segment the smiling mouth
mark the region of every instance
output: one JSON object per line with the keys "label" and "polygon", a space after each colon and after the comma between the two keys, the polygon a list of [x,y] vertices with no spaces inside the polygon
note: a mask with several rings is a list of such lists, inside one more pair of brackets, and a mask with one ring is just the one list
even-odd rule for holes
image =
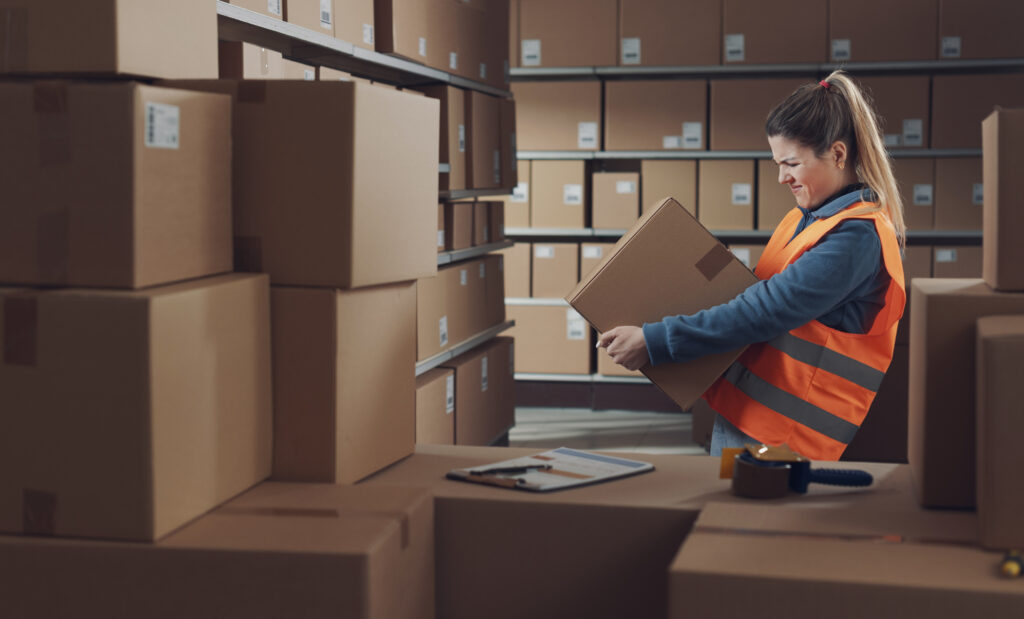
{"label": "smiling mouth", "polygon": [[791,186],[791,190],[793,193],[797,193],[801,188],[802,190],[802,186]]}

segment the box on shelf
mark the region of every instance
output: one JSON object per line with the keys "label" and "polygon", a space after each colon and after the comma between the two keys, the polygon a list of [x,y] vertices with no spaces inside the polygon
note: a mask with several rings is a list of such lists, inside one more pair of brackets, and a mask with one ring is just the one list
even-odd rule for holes
{"label": "box on shelf", "polygon": [[982,148],[980,124],[992,111],[995,106],[1014,107],[1024,106],[1024,74],[1017,73],[999,74],[965,74],[935,75],[932,79],[932,112],[931,147],[937,149]]}
{"label": "box on shelf", "polygon": [[706,132],[707,108],[707,82],[703,80],[679,80],[635,81],[605,81],[605,105],[604,130],[605,150],[703,150],[707,148]]}
{"label": "box on shelf", "polygon": [[437,16],[433,13],[441,6],[441,2],[417,0],[374,0],[375,50],[380,53],[392,54],[440,69],[447,69],[448,59],[442,50],[443,46],[435,28]]}
{"label": "box on shelf", "polygon": [[454,317],[451,313],[459,308],[454,302],[459,283],[457,279],[459,272],[449,267],[441,267],[435,276],[417,279],[416,293],[417,297],[417,325],[416,336],[417,346],[416,361],[423,361],[444,351],[457,342],[451,337],[450,326]]}
{"label": "box on shelf", "polygon": [[516,105],[517,137],[518,149],[526,151],[541,150],[601,150],[601,120],[602,116],[601,83],[596,81],[551,82],[547,81],[529,82],[513,82],[511,89]]}
{"label": "box on shelf", "polygon": [[936,59],[938,46],[937,34],[938,12],[938,0],[907,0],[894,5],[883,0],[866,0],[856,6],[841,0],[829,0],[828,6],[829,24],[829,60],[833,62],[848,62],[924,61]]}
{"label": "box on shelf", "polygon": [[231,274],[138,291],[82,289],[40,290],[8,288],[0,290],[3,360],[0,371],[5,413],[0,442],[0,531],[38,535],[154,541],[266,478],[271,468],[270,309],[268,283],[266,275]]}
{"label": "box on shelf", "polygon": [[204,1],[168,2],[161,0],[112,0],[99,5],[72,0],[41,2],[37,0],[4,0],[0,13],[0,22],[4,23],[5,41],[0,50],[0,74],[82,74],[90,76],[134,76],[146,78],[216,78],[218,69],[217,41],[218,23],[216,4]]}
{"label": "box on shelf", "polygon": [[892,168],[902,198],[905,224],[909,230],[931,230],[935,228],[936,210],[936,160],[912,158],[893,158]]}
{"label": "box on shelf", "polygon": [[869,410],[852,440],[843,453],[841,459],[845,461],[874,462],[897,462],[902,463],[907,461],[908,384],[909,362],[909,349],[906,343],[900,343],[895,346],[892,359]]}
{"label": "box on shelf", "polygon": [[878,76],[858,78],[857,81],[865,92],[873,100],[876,113],[880,122],[885,144],[888,148],[925,148],[929,147],[930,111],[930,77],[926,75],[911,76]]}
{"label": "box on shelf", "polygon": [[509,27],[508,48],[507,52],[508,56],[508,68],[515,68],[519,67],[519,4],[519,0],[508,0],[509,16]]}
{"label": "box on shelf", "polygon": [[483,4],[484,18],[482,68],[477,80],[497,88],[507,89],[509,82],[508,70],[510,61],[517,55],[509,47],[518,44],[518,18],[516,18],[516,26],[513,30],[510,12],[511,0],[501,0]]}
{"label": "box on shelf", "polygon": [[940,0],[938,16],[939,57],[972,59],[993,58],[1024,58],[1024,39],[1018,35],[1024,28],[1024,5],[1014,0],[996,0],[980,3],[969,0]]}
{"label": "box on shelf", "polygon": [[690,0],[686,2],[675,0],[620,0],[618,26],[620,55],[618,65],[670,66],[721,65],[721,0]]}
{"label": "box on shelf", "polygon": [[491,213],[490,202],[478,202],[473,203],[473,246],[481,246],[494,242],[490,217]]}
{"label": "box on shelf", "polygon": [[699,175],[698,210],[700,223],[710,230],[728,229],[749,230],[753,228],[754,220],[754,160],[704,160],[699,163]]}
{"label": "box on shelf", "polygon": [[437,249],[438,253],[446,251],[447,236],[446,232],[445,209],[445,203],[439,203],[437,209],[438,216],[437,225]]}
{"label": "box on shelf", "polygon": [[517,182],[510,196],[502,196],[498,198],[504,203],[505,223],[506,227],[530,227],[531,161],[526,159],[516,161],[517,171]]}
{"label": "box on shelf", "polygon": [[473,189],[493,189],[502,187],[502,148],[500,130],[501,100],[478,91],[465,92],[465,117],[468,146],[468,153],[466,157],[466,175],[467,187]]}
{"label": "box on shelf", "polygon": [[440,111],[440,163],[450,165],[449,173],[440,173],[439,190],[461,190],[467,188],[467,153],[468,149],[465,92],[461,89],[446,85],[419,86],[417,90],[439,101]]}
{"label": "box on shelf", "polygon": [[416,444],[432,444],[455,445],[455,416],[456,408],[455,385],[455,375],[452,369],[439,367],[430,370],[416,378]]}
{"label": "box on shelf", "polygon": [[791,63],[818,63],[826,61],[828,10],[827,4],[818,0],[786,0],[769,5],[755,0],[723,0],[722,32],[724,45],[723,64],[743,63],[766,64]]}
{"label": "box on shelf", "polygon": [[599,229],[628,229],[634,224],[639,216],[640,174],[636,172],[595,172],[592,176],[592,227]]}
{"label": "box on shelf", "polygon": [[968,158],[936,158],[935,163],[934,228],[938,230],[982,230],[984,197],[982,159],[975,157]]}
{"label": "box on shelf", "polygon": [[1024,189],[1020,173],[1024,166],[1024,109],[998,109],[983,121],[983,277],[989,285],[998,290],[1024,290],[1024,250],[1019,237],[1024,231],[1024,213],[1021,208],[1021,196]]}
{"label": "box on shelf", "polygon": [[126,82],[39,82],[0,83],[0,185],[3,195],[0,204],[0,283],[136,288],[231,271],[231,103],[226,97]]}
{"label": "box on shelf", "polygon": [[283,70],[283,57],[280,52],[256,45],[242,42],[220,40],[218,44],[219,60],[219,78],[224,79],[284,79]]}
{"label": "box on shelf", "polygon": [[519,34],[520,44],[519,67],[609,66],[617,64],[616,52],[617,16],[618,4],[616,0],[562,0],[555,2],[544,0],[519,0]]}
{"label": "box on shelf", "polygon": [[641,187],[642,215],[661,203],[664,198],[672,197],[693,215],[697,215],[697,160],[642,160],[641,165]]}
{"label": "box on shelf", "polygon": [[448,295],[446,302],[449,319],[448,325],[451,345],[456,345],[479,333],[485,322],[485,313],[484,300],[486,293],[486,280],[479,273],[479,260],[470,260],[441,268],[449,272]]}
{"label": "box on shelf", "polygon": [[933,278],[933,250],[932,246],[908,245],[904,247],[903,267],[905,279],[905,290],[908,291],[906,303],[903,315],[899,322],[896,340],[897,344],[907,344],[909,340],[911,312],[911,297],[909,293],[914,279],[919,278]]}
{"label": "box on shelf", "polygon": [[531,176],[532,180],[530,210],[530,220],[533,228],[583,228],[585,224],[585,206],[587,202],[587,181],[584,161],[557,161],[537,160],[532,162]]}
{"label": "box on shelf", "polygon": [[591,374],[591,352],[594,347],[593,332],[581,315],[570,307],[559,304],[541,306],[507,305],[508,318],[515,321],[515,326],[505,333],[516,341],[515,373]]}
{"label": "box on shelf", "polygon": [[756,217],[758,230],[773,230],[780,223],[787,213],[797,206],[795,198],[788,184],[778,183],[780,173],[779,166],[771,159],[757,161],[757,194]]}
{"label": "box on shelf", "polygon": [[488,208],[489,236],[492,243],[497,243],[506,240],[505,229],[505,206],[503,202],[497,201],[488,201]]}
{"label": "box on shelf", "polygon": [[977,246],[934,246],[933,251],[933,277],[940,278],[977,278],[982,277],[983,269],[983,255],[982,248]]}
{"label": "box on shelf", "polygon": [[363,79],[355,77],[349,73],[329,67],[323,66],[319,66],[317,69],[317,79],[320,81],[358,81]]}
{"label": "box on shelf", "polygon": [[444,204],[445,218],[446,250],[451,251],[466,249],[473,246],[474,228],[474,202],[453,202]]}
{"label": "box on shelf", "polygon": [[501,172],[501,187],[507,189],[515,188],[519,181],[519,170],[517,162],[517,152],[518,148],[516,130],[516,105],[513,99],[500,98],[499,103],[499,109],[500,117],[499,121],[500,134],[502,171]]}
{"label": "box on shelf", "polygon": [[[266,15],[273,18],[282,19],[284,16],[285,0],[224,0],[230,4]],[[292,0],[299,3],[302,0]]]}
{"label": "box on shelf", "polygon": [[729,245],[728,248],[739,261],[750,270],[753,271],[757,265],[765,247],[764,245]]}
{"label": "box on shelf", "polygon": [[527,298],[531,296],[531,243],[517,242],[511,247],[502,249],[496,252],[504,258],[503,263],[505,282],[505,296],[512,298]]}
{"label": "box on shelf", "polygon": [[532,296],[536,298],[546,298],[561,299],[579,282],[579,245],[575,243],[542,243],[534,242],[532,246]]}
{"label": "box on shelf", "polygon": [[[765,134],[765,120],[772,109],[805,83],[812,82],[814,78],[809,77],[804,79],[783,78],[710,80],[710,100],[709,145],[711,150],[768,150],[768,143]],[[760,25],[761,30],[774,39],[778,35]]]}
{"label": "box on shelf", "polygon": [[514,365],[513,339],[508,337],[497,337],[445,363],[444,367],[453,369],[455,377],[455,445],[489,445],[506,433],[514,424]]}
{"label": "box on shelf", "polygon": [[603,261],[605,255],[614,247],[614,243],[580,243],[580,278],[584,278]]}
{"label": "box on shelf", "polygon": [[485,282],[485,299],[484,303],[486,322],[480,329],[482,331],[506,322],[505,303],[505,286],[504,257],[499,254],[488,254],[480,259],[481,268],[478,264],[478,270]]}
{"label": "box on shelf", "polygon": [[[341,15],[335,10],[334,3],[345,4],[344,0],[287,0],[285,7],[286,11],[285,18],[287,22],[320,33],[335,37],[335,22],[341,19],[348,19],[347,15]],[[343,37],[338,37],[352,43],[356,43]],[[372,5],[370,9],[372,19]],[[351,17],[358,19],[355,15]]]}
{"label": "box on shelf", "polygon": [[415,442],[416,283],[408,282],[353,290],[275,286],[272,291],[274,375],[274,480],[353,483],[412,453]]}
{"label": "box on shelf", "polygon": [[282,71],[282,78],[290,80],[316,81],[316,66],[294,61],[285,58],[281,61]]}

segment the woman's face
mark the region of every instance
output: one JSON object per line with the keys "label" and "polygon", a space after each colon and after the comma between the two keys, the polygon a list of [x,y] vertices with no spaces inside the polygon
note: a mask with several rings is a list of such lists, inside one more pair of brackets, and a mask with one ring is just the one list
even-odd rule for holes
{"label": "woman's face", "polygon": [[813,150],[796,142],[780,136],[768,137],[773,158],[779,167],[779,183],[788,185],[794,196],[798,205],[806,209],[813,209],[821,205],[824,200],[847,185],[856,181],[856,176],[846,163],[846,145],[839,141],[821,157],[815,156]]}

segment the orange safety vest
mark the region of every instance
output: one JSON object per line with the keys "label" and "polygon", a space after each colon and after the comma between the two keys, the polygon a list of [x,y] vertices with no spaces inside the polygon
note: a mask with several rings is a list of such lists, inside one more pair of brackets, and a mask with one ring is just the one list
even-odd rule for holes
{"label": "orange safety vest", "polygon": [[891,280],[885,294],[885,303],[866,334],[849,333],[830,328],[815,320],[766,342],[751,345],[739,358],[703,395],[712,408],[749,436],[769,445],[785,444],[798,453],[815,460],[837,460],[851,441],[867,413],[892,358],[898,322],[903,313],[906,297],[901,256],[894,229],[884,213],[852,214],[853,210],[870,204],[859,202],[828,218],[813,222],[792,238],[803,213],[796,208],[789,212],[774,232],[754,272],[762,280],[783,271],[842,221],[855,218],[873,220],[881,242],[883,262]]}

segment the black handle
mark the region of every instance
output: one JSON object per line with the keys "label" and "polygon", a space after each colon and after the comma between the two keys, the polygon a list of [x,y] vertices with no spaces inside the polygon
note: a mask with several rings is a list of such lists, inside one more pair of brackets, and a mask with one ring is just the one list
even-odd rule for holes
{"label": "black handle", "polygon": [[873,482],[873,476],[868,472],[861,470],[837,469],[812,469],[810,473],[810,482],[817,483],[841,486],[870,486]]}

